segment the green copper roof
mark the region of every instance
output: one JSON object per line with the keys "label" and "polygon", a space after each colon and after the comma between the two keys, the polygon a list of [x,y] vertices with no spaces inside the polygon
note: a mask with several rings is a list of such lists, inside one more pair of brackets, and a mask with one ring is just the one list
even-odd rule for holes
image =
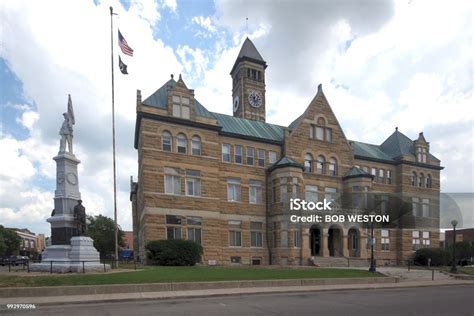
{"label": "green copper roof", "polygon": [[394,161],[391,157],[381,150],[379,146],[355,141],[349,141],[352,145],[353,152],[354,154],[359,156],[377,159],[382,160],[390,161]]}
{"label": "green copper roof", "polygon": [[[415,151],[414,142],[404,134],[398,131],[398,127],[392,135],[391,135],[379,146],[381,150],[383,150],[386,154],[395,159],[396,158],[403,156],[415,155]],[[434,156],[429,153],[429,159],[436,161],[440,161]]]}
{"label": "green copper roof", "polygon": [[222,127],[222,132],[251,137],[274,141],[282,142],[283,140],[285,127],[268,123],[262,122],[239,118],[228,115],[212,112],[212,113]]}
{"label": "green copper roof", "polygon": [[269,168],[270,173],[272,170],[285,167],[293,167],[302,168],[300,169],[304,170],[304,165],[293,160],[292,159],[285,156],[281,158]]}
{"label": "green copper roof", "polygon": [[343,177],[343,179],[354,178],[364,177],[373,178],[373,175],[372,175],[365,171],[355,166],[354,165]]}

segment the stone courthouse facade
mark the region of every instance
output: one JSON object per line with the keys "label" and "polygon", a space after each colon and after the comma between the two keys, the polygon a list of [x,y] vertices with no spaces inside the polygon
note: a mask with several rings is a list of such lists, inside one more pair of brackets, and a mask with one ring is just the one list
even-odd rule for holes
{"label": "stone courthouse facade", "polygon": [[[310,201],[332,200],[334,204],[331,214],[356,214],[373,213],[390,215],[390,223],[375,225],[375,255],[378,264],[401,264],[411,256],[415,249],[439,245],[439,217],[440,161],[431,154],[429,144],[421,132],[416,140],[411,140],[397,129],[380,145],[364,143],[347,139],[320,85],[315,96],[304,112],[287,127],[266,122],[265,72],[267,64],[250,40],[246,39],[230,73],[232,77],[233,116],[208,111],[195,97],[194,90],[188,88],[181,77],[176,81],[173,77],[148,98],[142,100],[141,92],[137,90],[137,114],[134,146],[138,152],[138,182],[131,182],[131,194],[135,248],[140,260],[146,261],[146,241],[164,239],[189,239],[200,243],[204,249],[203,264],[264,264],[297,265],[342,263],[347,264],[346,258],[367,262],[370,255],[370,224],[344,222],[316,223],[291,222],[289,217],[293,214],[307,216],[315,213],[308,211],[289,211],[290,198],[300,198]],[[330,214],[326,210],[317,214]]]}

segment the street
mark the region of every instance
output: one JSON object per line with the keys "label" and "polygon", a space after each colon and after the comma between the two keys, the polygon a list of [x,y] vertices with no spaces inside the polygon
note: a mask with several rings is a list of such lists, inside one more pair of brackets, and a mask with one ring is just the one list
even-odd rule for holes
{"label": "street", "polygon": [[142,315],[348,315],[353,316],[366,315],[474,315],[474,286],[444,286],[438,287],[403,288],[391,289],[341,291],[287,294],[251,295],[184,299],[128,301],[105,303],[55,305],[45,306],[37,305],[35,310],[7,310],[5,305],[0,307],[0,314],[23,315],[131,315],[137,316]]}

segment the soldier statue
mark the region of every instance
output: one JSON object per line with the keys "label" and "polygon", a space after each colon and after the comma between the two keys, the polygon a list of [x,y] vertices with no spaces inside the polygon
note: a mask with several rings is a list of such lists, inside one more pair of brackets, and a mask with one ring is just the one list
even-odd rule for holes
{"label": "soldier statue", "polygon": [[64,120],[60,129],[59,134],[61,136],[60,143],[60,147],[59,152],[66,152],[66,144],[68,147],[69,153],[73,154],[73,125],[75,124],[74,111],[73,113],[72,100],[69,94],[68,101],[68,112],[63,113]]}
{"label": "soldier statue", "polygon": [[87,228],[86,225],[86,217],[85,208],[82,204],[82,200],[78,200],[78,203],[74,208],[73,214],[75,222],[78,237],[79,236],[84,236],[86,233]]}

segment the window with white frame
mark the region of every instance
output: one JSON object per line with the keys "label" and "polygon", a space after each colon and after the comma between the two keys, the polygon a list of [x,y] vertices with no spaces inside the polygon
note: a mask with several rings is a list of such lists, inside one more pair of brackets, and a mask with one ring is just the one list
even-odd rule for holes
{"label": "window with white frame", "polygon": [[178,134],[177,137],[177,152],[180,153],[187,153],[187,139],[185,135],[183,134]]}
{"label": "window with white frame", "polygon": [[182,216],[170,215],[166,215],[166,223],[167,239],[169,240],[182,239],[183,237],[182,230],[183,218]]}
{"label": "window with white frame", "polygon": [[316,168],[317,173],[322,175],[325,174],[325,160],[324,156],[320,155],[317,157]]}
{"label": "window with white frame", "polygon": [[332,176],[336,176],[337,174],[337,160],[333,157],[329,159],[328,166],[328,174]]}
{"label": "window with white frame", "polygon": [[412,197],[412,215],[417,217],[422,215],[421,207],[420,203],[420,199],[417,197]]}
{"label": "window with white frame", "polygon": [[430,246],[430,233],[428,232],[422,232],[422,246],[425,248],[429,248]]}
{"label": "window with white frame", "polygon": [[426,178],[426,182],[425,187],[427,188],[431,188],[432,186],[432,178],[430,174],[428,174]]}
{"label": "window with white frame", "polygon": [[391,170],[387,170],[386,172],[387,184],[392,184],[392,172]]}
{"label": "window with white frame", "polygon": [[243,147],[240,145],[235,145],[234,148],[234,162],[240,164],[244,163],[243,162]]}
{"label": "window with white frame", "polygon": [[307,153],[305,156],[304,162],[305,172],[313,172],[313,156],[311,154]]}
{"label": "window with white frame", "polygon": [[428,151],[427,148],[419,147],[417,149],[418,153],[417,154],[417,158],[418,162],[425,163],[427,162],[427,155]]}
{"label": "window with white frame", "polygon": [[376,180],[377,183],[385,183],[385,173],[384,169],[379,169],[379,172],[377,177]]}
{"label": "window with white frame", "polygon": [[228,201],[237,202],[241,201],[241,180],[238,178],[228,178],[227,181],[227,193]]}
{"label": "window with white frame", "polygon": [[192,155],[201,155],[201,141],[200,137],[195,135],[195,136],[192,137]]}
{"label": "window with white frame", "polygon": [[416,251],[417,250],[421,247],[420,246],[421,243],[419,231],[413,231],[412,234],[412,250]]}
{"label": "window with white frame", "polygon": [[165,167],[164,169],[165,177],[165,193],[168,194],[173,194],[180,195],[181,193],[181,186],[180,169],[174,168]]}
{"label": "window with white frame", "polygon": [[242,222],[240,221],[235,221],[233,220],[228,222],[229,226],[229,246],[234,247],[241,247],[242,245]]}
{"label": "window with white frame", "polygon": [[417,184],[417,173],[415,172],[413,172],[411,178],[411,182],[412,186],[416,186]]}
{"label": "window with white frame", "polygon": [[337,189],[335,188],[326,187],[325,190],[325,198],[326,200],[331,202],[334,203],[337,197]]}
{"label": "window with white frame", "polygon": [[263,247],[263,223],[261,222],[251,222],[250,225],[251,243],[251,247],[259,247],[259,248]]}
{"label": "window with white frame", "polygon": [[293,230],[293,247],[297,248],[301,248],[301,237],[300,232],[299,230],[295,230],[294,232]]}
{"label": "window with white frame", "polygon": [[252,147],[248,147],[246,148],[246,152],[247,164],[250,165],[254,166],[254,148]]}
{"label": "window with white frame", "polygon": [[199,244],[202,244],[202,218],[200,217],[192,216],[188,216],[187,219],[187,232],[188,234],[186,239],[191,240]]}
{"label": "window with white frame", "polygon": [[259,149],[258,152],[258,166],[261,167],[265,167],[265,150],[261,149]]}
{"label": "window with white frame", "polygon": [[231,161],[230,156],[230,144],[222,144],[222,161],[226,162],[230,162]]}
{"label": "window with white frame", "polygon": [[390,249],[390,245],[389,230],[382,229],[381,232],[381,250],[384,251],[389,251]]}
{"label": "window with white frame", "polygon": [[318,193],[318,186],[314,185],[305,185],[305,200],[309,202],[318,202],[319,198]]}
{"label": "window with white frame", "polygon": [[287,202],[288,200],[288,192],[287,179],[285,176],[284,178],[280,178],[280,202]]}
{"label": "window with white frame", "polygon": [[251,180],[249,182],[249,203],[254,204],[262,204],[263,202],[263,185],[261,181]]}
{"label": "window with white frame", "polygon": [[174,96],[172,97],[173,105],[173,116],[181,118],[188,119],[190,118],[190,108],[189,106],[190,102],[189,98],[178,96]]}
{"label": "window with white frame", "polygon": [[268,154],[269,164],[274,164],[276,162],[277,158],[277,153],[273,151],[269,151]]}
{"label": "window with white frame", "polygon": [[172,134],[166,131],[162,133],[162,150],[165,151],[171,152],[172,150]]}
{"label": "window with white frame", "polygon": [[430,217],[430,203],[429,199],[423,197],[421,206],[422,212],[422,216],[425,217]]}
{"label": "window with white frame", "polygon": [[186,187],[186,195],[189,196],[201,196],[201,175],[200,171],[196,170],[186,170],[186,183],[185,181]]}

